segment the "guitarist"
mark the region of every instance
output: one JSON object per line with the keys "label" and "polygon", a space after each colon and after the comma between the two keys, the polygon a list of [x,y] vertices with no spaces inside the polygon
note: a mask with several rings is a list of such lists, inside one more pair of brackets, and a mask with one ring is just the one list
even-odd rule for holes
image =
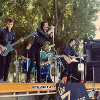
{"label": "guitarist", "polygon": [[38,72],[37,77],[37,81],[40,82],[41,82],[41,78],[40,73],[41,72],[40,69],[40,50],[43,45],[45,41],[50,41],[51,39],[54,28],[54,26],[51,26],[51,28],[47,33],[48,27],[48,22],[46,21],[42,21],[41,23],[41,27],[37,29],[37,31],[38,35],[36,36],[35,37],[34,43],[32,45],[30,51],[30,58],[31,62],[28,70],[27,77],[27,81],[25,82],[30,83],[30,81],[31,71],[34,66],[34,58],[36,60],[37,74]]}
{"label": "guitarist", "polygon": [[[12,18],[8,18],[6,24],[7,27],[2,29],[0,29],[0,47],[2,54],[5,50],[4,46],[7,46],[8,42],[11,41],[12,41],[13,44],[15,41],[15,33],[12,28],[14,23],[14,20]],[[6,55],[8,56],[4,56],[0,55],[0,83],[5,83],[3,82],[8,83],[9,83],[8,78],[9,69],[12,57],[12,52],[10,52]],[[23,42],[23,40],[20,41]]]}
{"label": "guitarist", "polygon": [[[70,80],[70,76],[72,72],[72,69],[73,69],[73,62],[68,61],[68,60],[70,58],[70,59],[73,59],[75,56],[78,56],[75,51],[74,49],[73,46],[75,44],[75,39],[73,38],[70,39],[70,41],[69,41],[70,44],[69,44],[65,46],[65,49],[64,49],[64,56],[62,57],[67,56],[68,59],[67,59],[67,63],[65,67],[65,69],[64,72],[62,73],[63,77],[61,81],[64,83],[68,82]],[[65,58],[64,58],[65,59]],[[68,66],[68,67],[67,67]],[[67,69],[68,68],[68,69]]]}

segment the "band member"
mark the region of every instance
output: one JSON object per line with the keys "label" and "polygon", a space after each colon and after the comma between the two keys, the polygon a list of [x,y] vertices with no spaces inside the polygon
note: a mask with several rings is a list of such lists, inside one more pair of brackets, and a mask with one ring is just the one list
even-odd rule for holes
{"label": "band member", "polygon": [[25,45],[24,43],[25,47],[21,53],[21,59],[23,60],[27,60],[27,55],[29,59],[30,57],[30,53],[31,43],[29,41],[25,41]]}
{"label": "band member", "polygon": [[[72,73],[73,66],[73,62],[71,62],[70,63],[69,58],[72,59],[76,56],[78,56],[75,51],[73,47],[73,46],[75,43],[75,39],[71,38],[69,43],[71,44],[66,45],[64,51],[64,53],[66,57],[64,57],[65,61],[67,56],[67,62],[68,62],[65,67],[65,69],[63,73],[63,77],[61,81],[64,83],[68,82],[70,80],[70,76]],[[67,70],[67,68],[68,68],[68,69]]]}
{"label": "band member", "polygon": [[[15,41],[15,33],[12,28],[14,23],[14,20],[12,18],[8,18],[6,24],[7,27],[5,28],[0,29],[0,47],[2,54],[5,50],[4,46],[7,46],[8,42],[11,41],[12,41],[13,44]],[[8,78],[9,69],[12,57],[12,52],[10,52],[6,55],[8,56],[4,56],[0,55],[0,82],[4,82],[9,83]],[[23,42],[23,40],[20,41]]]}
{"label": "band member", "polygon": [[25,82],[30,83],[30,79],[31,71],[34,66],[34,58],[36,60],[37,74],[37,81],[40,82],[41,82],[41,78],[40,73],[41,72],[40,69],[40,50],[43,45],[45,41],[50,41],[51,37],[52,37],[52,33],[54,29],[54,25],[53,27],[52,25],[50,31],[47,32],[48,28],[48,22],[46,21],[42,21],[41,23],[41,27],[37,29],[37,31],[38,35],[36,36],[35,37],[34,43],[32,45],[30,51],[30,58],[31,62],[28,70],[27,77],[27,81]]}

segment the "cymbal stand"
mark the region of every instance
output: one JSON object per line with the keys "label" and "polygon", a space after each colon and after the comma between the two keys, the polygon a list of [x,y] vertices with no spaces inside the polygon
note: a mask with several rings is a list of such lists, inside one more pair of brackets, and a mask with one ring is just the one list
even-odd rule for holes
{"label": "cymbal stand", "polygon": [[[65,68],[59,56],[57,57],[56,55],[56,59],[58,59],[57,65],[58,63],[57,69],[59,70],[60,74],[60,81],[61,79],[62,70],[66,69]],[[62,67],[64,68],[61,68]]]}
{"label": "cymbal stand", "polygon": [[14,63],[16,66],[16,83],[20,82],[19,81],[18,72],[19,74],[19,60],[18,62],[19,58],[17,61],[17,49],[16,51],[16,61]]}

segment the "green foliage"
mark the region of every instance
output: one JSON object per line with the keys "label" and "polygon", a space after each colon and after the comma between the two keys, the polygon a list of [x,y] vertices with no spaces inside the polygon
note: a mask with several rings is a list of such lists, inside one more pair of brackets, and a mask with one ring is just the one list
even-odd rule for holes
{"label": "green foliage", "polygon": [[[5,23],[8,17],[12,17],[14,20],[14,26],[13,28],[16,34],[16,40],[17,40],[28,35],[32,32],[33,32],[39,27],[42,20],[47,20],[49,24],[49,26],[52,25],[56,26],[57,32],[56,30],[55,37],[55,47],[59,54],[62,54],[65,45],[69,43],[69,39],[72,37],[76,39],[76,41],[80,41],[84,39],[93,39],[94,35],[95,37],[96,26],[91,22],[94,21],[97,19],[97,15],[96,14],[100,9],[100,3],[94,0],[39,0],[0,0],[0,28],[5,27],[6,25],[6,23]],[[20,52],[23,48],[23,44],[21,43],[17,45],[15,47],[16,49],[17,47]],[[46,48],[49,44],[52,44],[52,40],[51,43],[47,41],[43,47],[43,50],[45,50],[45,46]],[[11,67],[10,72],[14,67],[13,63],[11,63]],[[75,47],[78,52],[78,49],[77,49],[79,45],[78,45]],[[15,58],[14,58],[13,57],[12,62],[15,60]],[[32,40],[30,37],[28,40]],[[48,50],[45,52],[49,52]],[[19,55],[20,57],[20,53],[19,51]],[[13,72],[15,70],[14,68]],[[57,9],[57,13],[56,11]]]}

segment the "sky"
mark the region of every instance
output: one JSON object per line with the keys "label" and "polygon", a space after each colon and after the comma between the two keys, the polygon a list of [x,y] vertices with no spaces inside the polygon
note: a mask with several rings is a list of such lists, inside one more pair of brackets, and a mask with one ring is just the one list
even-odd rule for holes
{"label": "sky", "polygon": [[99,29],[100,25],[100,12],[98,12],[97,16],[98,14],[98,18],[97,21],[93,22],[96,26],[97,30],[95,33],[97,35],[93,38],[96,39],[100,39],[100,33]]}

